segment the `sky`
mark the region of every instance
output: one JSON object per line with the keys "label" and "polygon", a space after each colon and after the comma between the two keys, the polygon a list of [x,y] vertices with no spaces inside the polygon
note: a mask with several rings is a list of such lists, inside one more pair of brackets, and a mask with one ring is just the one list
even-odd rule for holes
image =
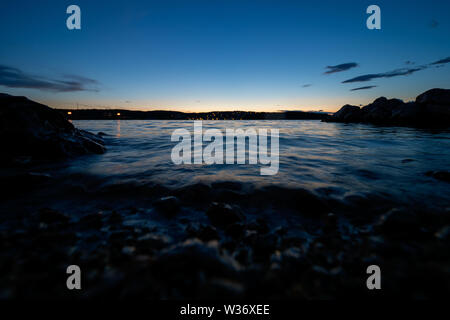
{"label": "sky", "polygon": [[[207,111],[230,110],[275,111],[280,110],[312,110],[335,111],[345,104],[364,105],[381,96],[411,100],[424,91],[435,87],[450,88],[450,1],[417,0],[413,1],[374,0],[368,1],[330,1],[201,0],[121,1],[82,0],[0,1],[0,92],[24,96],[56,108],[116,108],[148,110]],[[81,30],[69,30],[66,26],[67,6],[77,4],[81,10]],[[381,8],[381,30],[368,30],[366,8],[374,3]]]}

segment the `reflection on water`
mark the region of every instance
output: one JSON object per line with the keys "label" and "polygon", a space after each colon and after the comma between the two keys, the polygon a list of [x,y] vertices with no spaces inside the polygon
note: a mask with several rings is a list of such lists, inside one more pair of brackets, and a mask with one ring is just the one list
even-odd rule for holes
{"label": "reflection on water", "polygon": [[121,120],[119,119],[120,120],[116,120],[116,137],[120,137],[121,135],[121,126],[120,128],[121,123],[120,125]]}
{"label": "reflection on water", "polygon": [[278,128],[280,132],[280,164],[279,173],[274,176],[263,176],[259,174],[260,165],[174,165],[171,160],[171,149],[176,143],[169,140],[174,129],[183,128],[193,131],[193,121],[154,121],[105,120],[101,121],[73,121],[77,127],[94,132],[102,131],[108,134],[105,138],[108,149],[107,153],[101,156],[83,157],[72,162],[70,170],[127,180],[151,181],[169,186],[178,186],[203,181],[244,181],[256,184],[273,184],[303,187],[309,189],[327,188],[337,190],[343,194],[351,192],[376,192],[392,194],[406,201],[436,201],[449,206],[450,198],[448,184],[423,175],[428,170],[448,170],[450,155],[450,132],[433,132],[408,128],[394,127],[390,128],[356,124],[323,123],[318,121],[203,121],[203,129],[217,128],[223,131],[227,128]]}

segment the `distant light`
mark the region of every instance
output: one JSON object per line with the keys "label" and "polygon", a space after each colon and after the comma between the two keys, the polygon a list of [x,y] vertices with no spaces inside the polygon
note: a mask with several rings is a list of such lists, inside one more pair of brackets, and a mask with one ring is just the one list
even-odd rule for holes
{"label": "distant light", "polygon": [[117,112],[117,116],[120,116],[122,114],[118,113]]}
{"label": "distant light", "polygon": [[67,114],[70,115],[73,113],[70,111],[68,111]]}

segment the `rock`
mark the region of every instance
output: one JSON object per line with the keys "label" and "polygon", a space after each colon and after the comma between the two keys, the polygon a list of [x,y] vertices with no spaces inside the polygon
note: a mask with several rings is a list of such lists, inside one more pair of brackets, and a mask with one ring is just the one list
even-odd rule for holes
{"label": "rock", "polygon": [[235,223],[230,225],[225,229],[225,233],[234,239],[238,239],[242,237],[244,234],[244,227],[242,224],[238,223]]}
{"label": "rock", "polygon": [[312,217],[318,217],[318,214],[328,212],[327,204],[318,196],[308,190],[301,188],[289,188],[272,185],[260,188],[250,195],[253,202],[259,205],[271,205],[290,208],[299,212],[299,214]]}
{"label": "rock", "polygon": [[39,221],[47,224],[58,223],[66,223],[69,221],[69,217],[55,210],[50,209],[48,208],[44,208],[39,211]]}
{"label": "rock", "polygon": [[220,279],[214,278],[205,289],[207,291],[209,297],[213,296],[216,297],[232,297],[235,299],[239,299],[244,293],[244,286],[239,282],[224,278]]}
{"label": "rock", "polygon": [[126,246],[122,248],[122,253],[125,255],[133,255],[135,253],[136,249],[134,246]]}
{"label": "rock", "polygon": [[398,99],[388,99],[384,97],[380,97],[370,104],[366,106],[361,109],[362,117],[362,121],[365,122],[381,124],[385,123],[391,120],[392,114],[395,108],[401,107],[405,103]]}
{"label": "rock", "polygon": [[211,184],[211,187],[214,189],[224,189],[236,191],[240,191],[242,188],[242,184],[238,182],[228,181],[225,181],[221,182],[215,182]]}
{"label": "rock", "polygon": [[83,227],[95,229],[100,229],[102,226],[102,215],[97,213],[95,214],[89,214],[82,217],[79,222]]}
{"label": "rock", "polygon": [[447,105],[448,107],[450,104],[450,90],[448,89],[442,89],[434,88],[436,89],[431,89],[419,95],[416,99],[416,103],[421,104]]}
{"label": "rock", "polygon": [[144,249],[159,249],[157,250],[167,247],[170,243],[170,239],[167,237],[163,235],[152,233],[148,233],[138,238],[137,241],[139,248]]}
{"label": "rock", "polygon": [[361,120],[361,111],[360,107],[355,106],[351,105],[344,105],[340,110],[333,115],[333,120],[341,122],[357,122]]}
{"label": "rock", "polygon": [[198,204],[203,202],[205,198],[210,198],[211,194],[211,187],[202,183],[198,183],[191,185],[185,186],[175,190],[175,195],[180,199],[188,203]]}
{"label": "rock", "polygon": [[361,108],[349,105],[345,105],[333,115],[326,118],[322,121],[334,122],[369,123],[380,125],[391,126],[403,125],[417,127],[450,127],[450,89],[431,89],[418,96],[414,102],[405,103],[401,100],[397,99],[388,99],[384,97],[377,98],[374,102]]}
{"label": "rock", "polygon": [[2,175],[0,181],[0,188],[3,192],[0,194],[0,198],[7,197],[11,195],[18,195],[29,192],[34,189],[39,189],[43,185],[49,182],[53,179],[49,174],[29,172],[25,173],[11,174]]}
{"label": "rock", "polygon": [[417,215],[409,211],[401,209],[395,208],[385,214],[381,216],[379,220],[376,224],[376,229],[381,233],[388,236],[405,235],[413,236],[418,234],[420,231],[420,224]]}
{"label": "rock", "polygon": [[427,176],[435,178],[435,179],[447,182],[450,182],[450,172],[444,171],[429,171],[424,174],[427,175]]}
{"label": "rock", "polygon": [[208,241],[220,239],[217,231],[214,227],[207,225],[203,225],[203,224],[199,226],[191,224],[186,229],[187,234],[192,238],[197,238],[203,241]]}
{"label": "rock", "polygon": [[407,102],[409,103],[402,104],[393,109],[390,121],[392,124],[407,125],[419,125],[422,111],[419,105],[413,102]]}
{"label": "rock", "polygon": [[223,228],[228,226],[234,223],[240,222],[244,220],[244,216],[236,209],[227,204],[214,202],[207,211],[206,213],[210,220],[213,225]]}
{"label": "rock", "polygon": [[437,238],[444,241],[449,241],[450,239],[450,225],[446,225],[448,226],[445,226],[435,233],[436,238]]}
{"label": "rock", "polygon": [[176,215],[180,209],[180,202],[177,197],[171,196],[166,196],[168,197],[163,197],[158,200],[154,203],[154,205],[157,210],[157,211],[161,213],[167,217],[172,217]]}
{"label": "rock", "polygon": [[113,211],[110,215],[108,221],[111,224],[118,224],[122,223],[123,219],[121,215],[116,211]]}
{"label": "rock", "polygon": [[61,113],[46,106],[32,101],[24,97],[14,96],[4,94],[0,94],[0,139],[3,154],[2,161],[11,164],[15,163],[16,159],[32,159],[29,161],[43,161],[54,160],[82,154],[93,153],[101,154],[105,152],[102,139],[100,137],[83,130],[76,129]]}
{"label": "rock", "polygon": [[430,125],[437,126],[450,127],[450,89],[432,89],[423,93],[416,98],[416,103],[421,109],[421,113],[422,121]]}
{"label": "rock", "polygon": [[257,218],[257,220],[248,225],[247,229],[248,228],[250,230],[254,230],[258,232],[260,234],[265,234],[269,232],[270,230],[268,225],[265,219],[261,218]]}
{"label": "rock", "polygon": [[184,274],[189,274],[202,272],[216,276],[226,275],[227,276],[235,275],[240,269],[240,265],[234,259],[227,255],[219,253],[218,244],[217,242],[209,242],[206,244],[197,239],[191,239],[162,251],[157,260],[157,266],[160,267],[162,272],[170,275],[181,272]]}
{"label": "rock", "polygon": [[333,213],[328,213],[328,214],[323,216],[322,218],[323,226],[323,231],[326,233],[332,232],[336,231],[338,223],[338,221],[336,215]]}

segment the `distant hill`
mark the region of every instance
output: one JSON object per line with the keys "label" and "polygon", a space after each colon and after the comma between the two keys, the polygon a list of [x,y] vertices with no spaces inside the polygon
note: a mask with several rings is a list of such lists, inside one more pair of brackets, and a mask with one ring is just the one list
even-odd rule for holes
{"label": "distant hill", "polygon": [[213,112],[191,113],[172,111],[139,111],[116,109],[55,109],[64,114],[67,118],[75,120],[109,120],[113,119],[140,120],[322,120],[326,118],[328,114],[323,112],[284,111],[282,112],[257,112],[235,111],[221,111]]}

